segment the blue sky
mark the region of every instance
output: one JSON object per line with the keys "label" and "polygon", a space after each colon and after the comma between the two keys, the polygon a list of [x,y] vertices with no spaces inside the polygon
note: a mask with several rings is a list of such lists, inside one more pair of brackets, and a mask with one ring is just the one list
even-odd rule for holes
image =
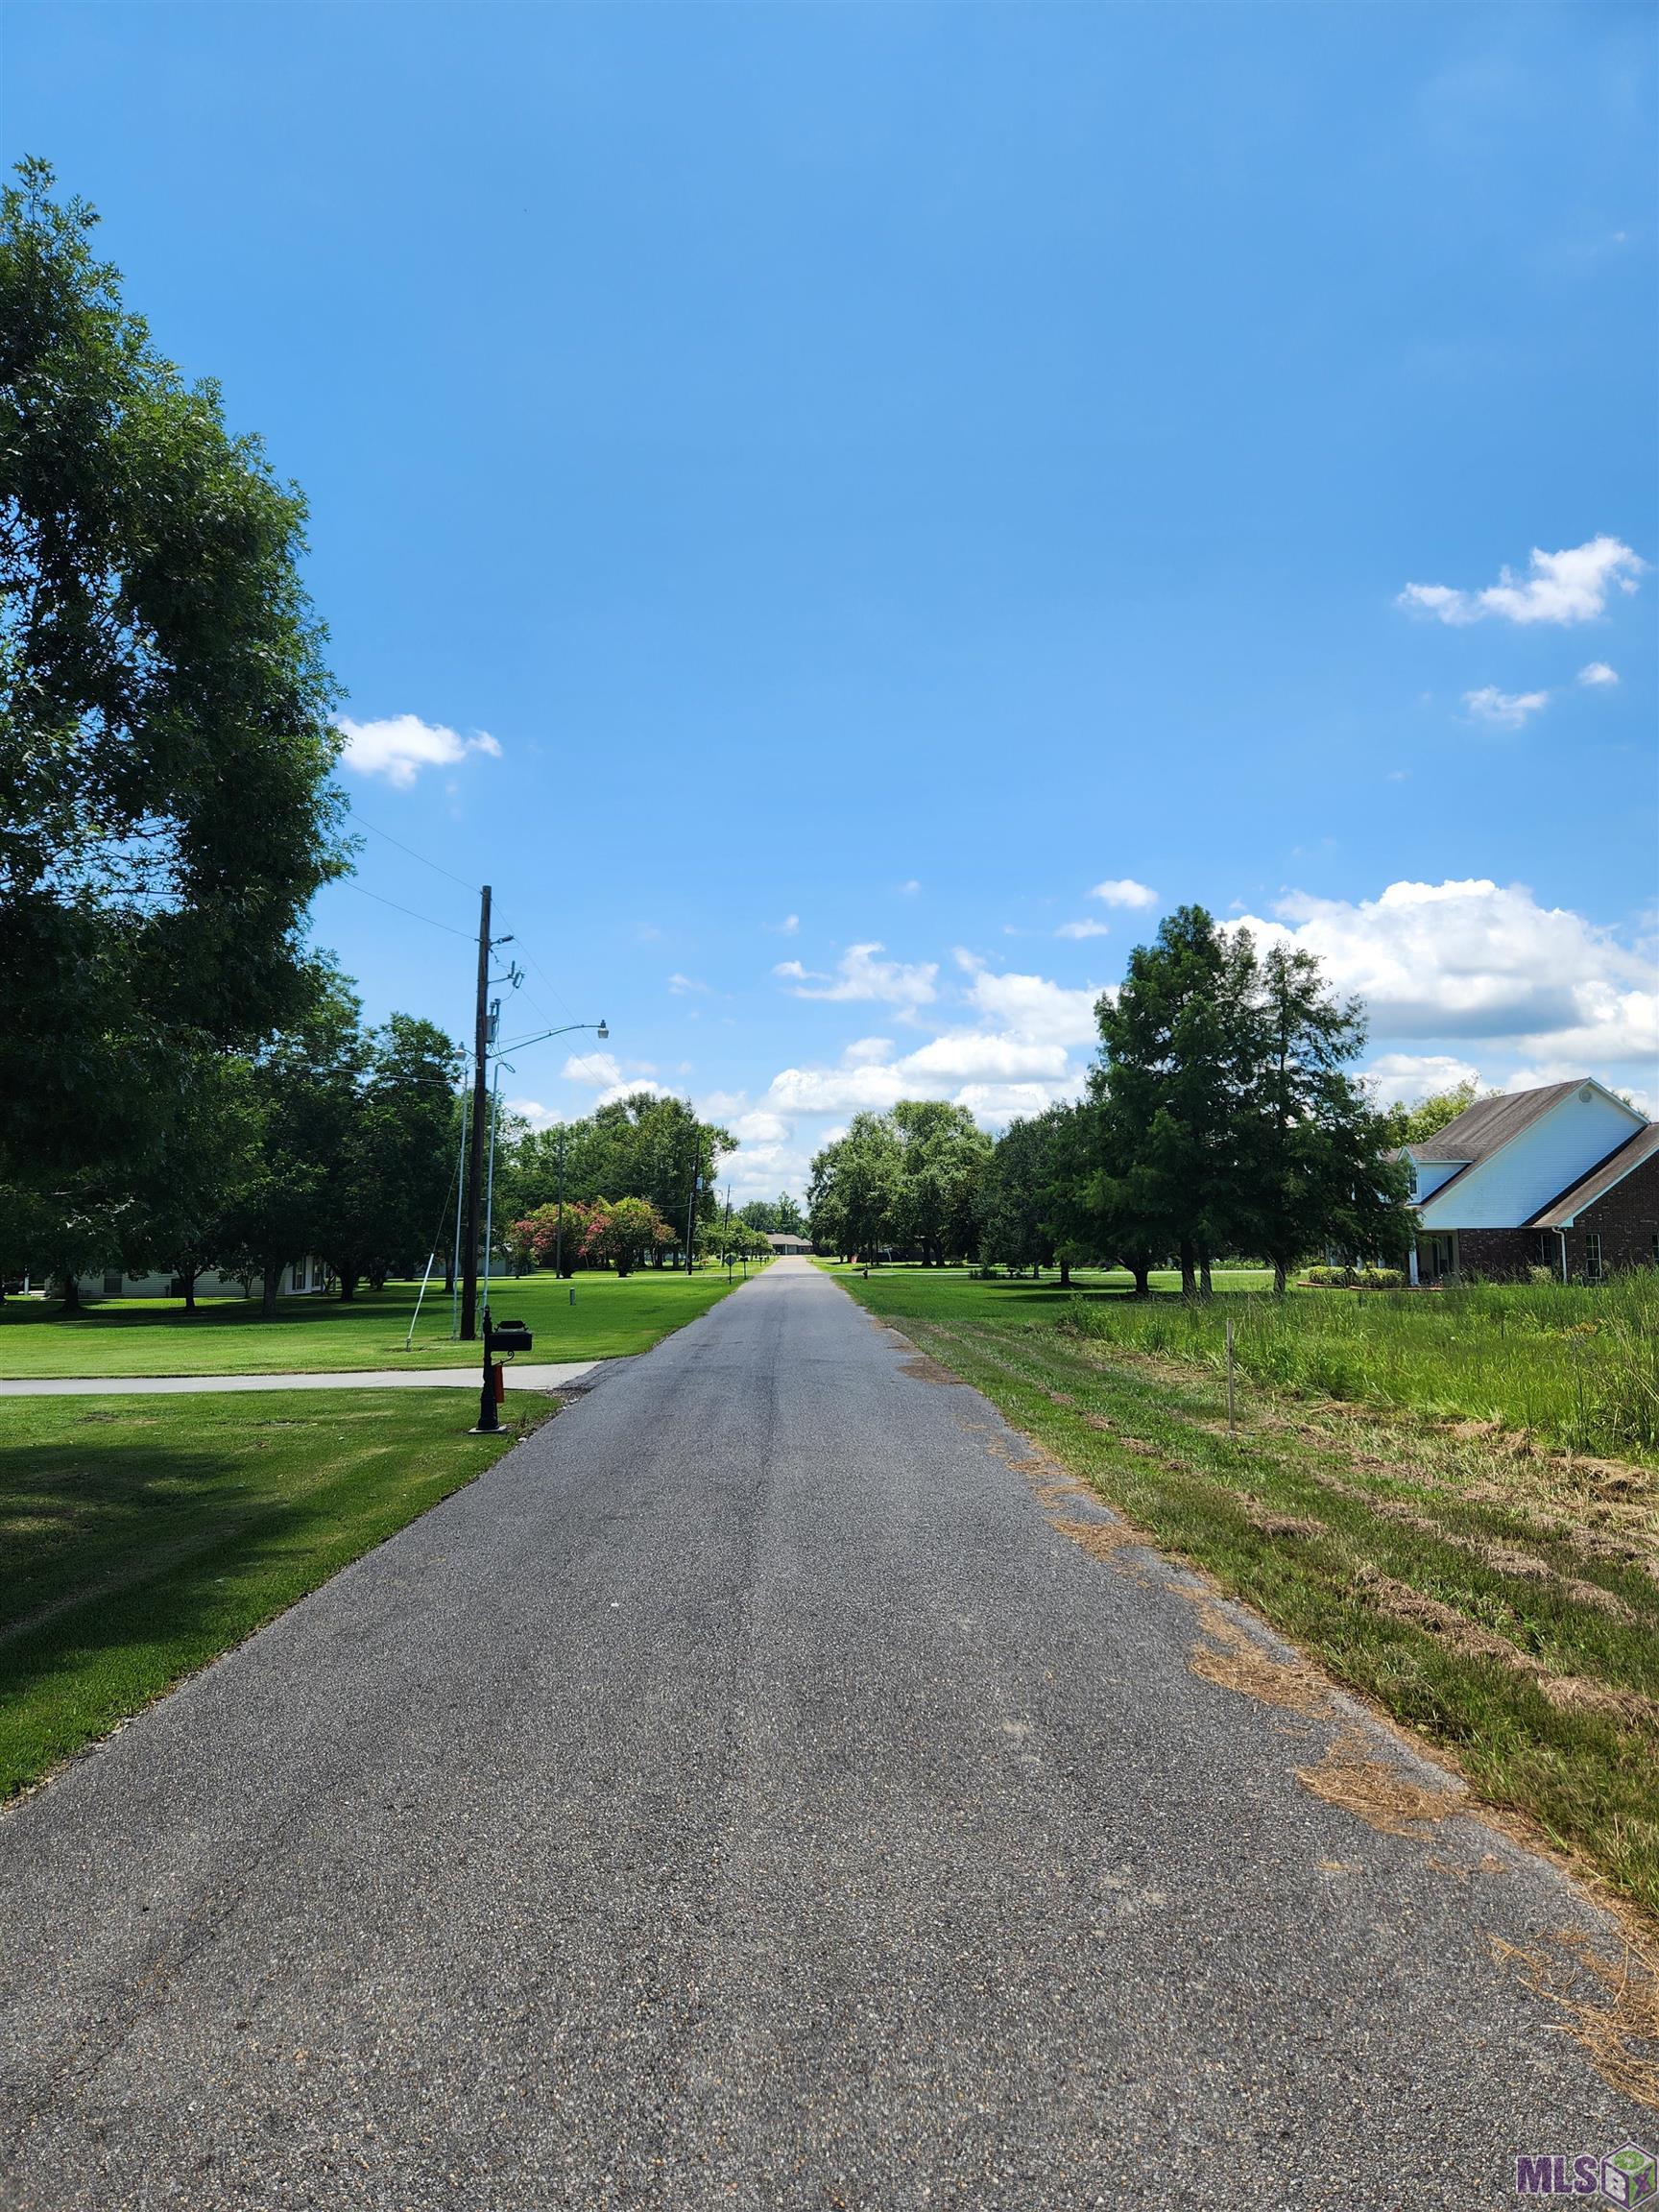
{"label": "blue sky", "polygon": [[[1655,16],[1647,6],[22,6],[7,12],[3,132],[96,204],[132,304],[312,502],[311,581],[355,733],[343,780],[365,821],[495,895],[530,966],[519,1023],[606,1016],[611,1058],[525,1052],[508,1088],[545,1118],[637,1076],[711,1102],[741,1130],[738,1190],[776,1190],[855,1107],[920,1092],[962,1098],[991,1122],[1075,1088],[1091,1046],[1090,1002],[1166,906],[1188,900],[1299,933],[1373,1009],[1371,1062],[1389,1095],[1471,1069],[1496,1083],[1589,1070],[1658,1105],[1653,1005],[1656,915]],[[468,892],[368,832],[355,889],[330,889],[315,919],[376,1014],[407,1007],[465,1031],[470,984]]]}

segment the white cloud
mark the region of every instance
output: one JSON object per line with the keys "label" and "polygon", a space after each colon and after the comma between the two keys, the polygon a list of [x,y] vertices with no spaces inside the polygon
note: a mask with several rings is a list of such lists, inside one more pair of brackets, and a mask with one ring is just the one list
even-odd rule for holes
{"label": "white cloud", "polygon": [[1397,1104],[1412,1104],[1431,1094],[1445,1093],[1467,1081],[1479,1082],[1479,1070],[1468,1062],[1450,1054],[1416,1054],[1396,1052],[1380,1055],[1363,1070],[1378,1103],[1385,1107]]}
{"label": "white cloud", "polygon": [[1445,586],[1407,583],[1397,603],[1454,626],[1467,625],[1492,615],[1520,624],[1545,623],[1570,626],[1600,616],[1611,589],[1631,593],[1646,564],[1621,540],[1602,534],[1578,546],[1549,553],[1534,547],[1524,579],[1504,566],[1498,584],[1474,592]]}
{"label": "white cloud", "polygon": [[502,1100],[507,1111],[521,1118],[532,1129],[541,1130],[559,1125],[565,1118],[559,1112],[535,1099],[515,1097]]}
{"label": "white cloud", "polygon": [[982,1020],[1022,1039],[1076,1047],[1093,1046],[1098,1038],[1094,1008],[1100,994],[1096,987],[1066,988],[1039,975],[982,972],[976,974],[966,995]]}
{"label": "white cloud", "polygon": [[1489,685],[1464,693],[1464,703],[1473,717],[1493,726],[1514,729],[1521,728],[1529,716],[1542,710],[1549,704],[1550,694],[1547,689],[1522,693],[1505,693],[1494,685]]}
{"label": "white cloud", "polygon": [[598,1093],[593,1101],[595,1108],[644,1093],[660,1099],[678,1095],[668,1087],[647,1077],[629,1075],[613,1083]]}
{"label": "white cloud", "polygon": [[922,885],[919,879],[911,878],[901,883],[898,887],[900,895],[907,897],[917,896],[922,891]]}
{"label": "white cloud", "polygon": [[1651,960],[1573,910],[1542,907],[1527,886],[1469,878],[1433,884],[1396,881],[1376,900],[1350,902],[1291,893],[1276,903],[1272,920],[1243,920],[1260,937],[1300,946],[1318,956],[1337,992],[1364,998],[1375,1037],[1418,1040],[1482,1039],[1516,1053],[1569,1062],[1597,1074],[1620,1063],[1650,1061],[1659,1048],[1659,998]]}
{"label": "white cloud", "polygon": [[785,916],[781,923],[775,926],[777,932],[791,937],[799,932],[800,919],[797,914],[792,913]]}
{"label": "white cloud", "polygon": [[1070,940],[1083,940],[1096,938],[1110,933],[1110,925],[1092,918],[1067,921],[1053,931],[1056,938]]}
{"label": "white cloud", "polygon": [[1620,680],[1616,671],[1605,661],[1594,661],[1579,669],[1576,680],[1579,685],[1592,687],[1616,685]]}
{"label": "white cloud", "polygon": [[786,1114],[883,1112],[906,1095],[903,1080],[893,1066],[867,1066],[839,1070],[782,1069],[774,1078],[766,1095],[774,1107]]}
{"label": "white cloud", "polygon": [[667,978],[667,989],[671,995],[680,996],[709,993],[709,987],[707,983],[676,972]]}
{"label": "white cloud", "polygon": [[850,1067],[881,1063],[891,1057],[894,1047],[893,1041],[882,1037],[873,1036],[857,1040],[846,1046],[842,1054],[843,1065]]}
{"label": "white cloud", "polygon": [[360,723],[341,716],[336,725],[348,739],[341,758],[346,768],[364,776],[380,777],[398,789],[411,787],[422,768],[454,764],[474,753],[499,757],[502,750],[496,739],[482,731],[467,738],[445,726],[425,723],[411,713]]}
{"label": "white cloud", "polygon": [[807,970],[797,960],[775,965],[774,974],[793,984],[792,995],[800,998],[843,1002],[872,1000],[909,1009],[931,1002],[936,997],[937,963],[909,964],[878,958],[884,949],[879,943],[874,942],[850,947],[831,976]]}
{"label": "white cloud", "polygon": [[672,1094],[653,1080],[657,1073],[656,1064],[637,1060],[622,1064],[609,1051],[596,1051],[578,1056],[573,1054],[566,1059],[561,1071],[565,1080],[603,1091],[607,1096],[626,1095],[637,1090],[647,1090],[661,1095]]}
{"label": "white cloud", "polygon": [[1105,879],[1092,888],[1089,895],[1114,907],[1144,910],[1157,907],[1159,896],[1153,889],[1132,878]]}

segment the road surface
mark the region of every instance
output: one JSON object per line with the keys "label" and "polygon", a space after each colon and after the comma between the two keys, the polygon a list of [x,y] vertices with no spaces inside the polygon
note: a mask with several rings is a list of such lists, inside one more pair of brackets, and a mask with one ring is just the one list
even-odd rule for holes
{"label": "road surface", "polygon": [[1608,2151],[1659,2130],[1603,2082],[1489,1946],[1596,1919],[1556,1872],[1462,1816],[1421,1838],[1382,1834],[1296,1781],[1337,1729],[1190,1672],[1196,1620],[1188,1580],[1139,1552],[1099,1557],[1054,1524],[1102,1518],[1052,1490],[984,1400],[948,1382],[805,1262],[783,1262],[644,1358],[627,1362],[482,1477],[0,1818],[0,2202],[10,2208],[361,2206],[505,2212],[559,2207],[1339,2207],[1512,2205],[1514,2152]]}

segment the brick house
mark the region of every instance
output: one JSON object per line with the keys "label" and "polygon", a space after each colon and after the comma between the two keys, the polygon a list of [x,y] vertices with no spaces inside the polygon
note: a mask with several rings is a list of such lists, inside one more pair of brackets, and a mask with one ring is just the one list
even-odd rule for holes
{"label": "brick house", "polygon": [[1659,1127],[1590,1077],[1479,1101],[1430,1139],[1402,1148],[1413,1170],[1418,1227],[1410,1258],[1411,1281],[1431,1283],[1460,1275],[1514,1277],[1542,1264],[1565,1280],[1597,1280],[1617,1268],[1659,1264]]}

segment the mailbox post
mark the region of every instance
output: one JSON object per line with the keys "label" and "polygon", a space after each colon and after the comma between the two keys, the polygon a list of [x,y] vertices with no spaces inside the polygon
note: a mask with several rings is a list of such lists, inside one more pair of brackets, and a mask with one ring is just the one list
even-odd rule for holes
{"label": "mailbox post", "polygon": [[500,1371],[497,1364],[497,1355],[511,1356],[533,1349],[533,1334],[522,1321],[515,1320],[494,1324],[487,1305],[483,1314],[483,1374],[478,1423],[472,1433],[491,1434],[499,1432],[501,1428],[497,1410]]}

